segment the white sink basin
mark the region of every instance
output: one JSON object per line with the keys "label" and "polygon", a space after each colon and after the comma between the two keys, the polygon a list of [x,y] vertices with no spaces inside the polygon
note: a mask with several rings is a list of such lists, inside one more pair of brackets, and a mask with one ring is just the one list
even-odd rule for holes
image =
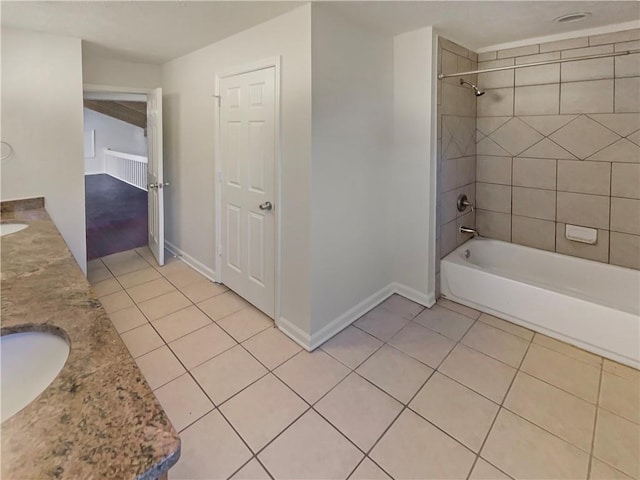
{"label": "white sink basin", "polygon": [[0,224],[0,236],[3,236],[18,232],[28,227],[28,225],[26,224],[14,223],[3,223],[5,224]]}
{"label": "white sink basin", "polygon": [[52,333],[40,332],[22,332],[4,335],[0,337],[0,345],[1,367],[0,371],[1,395],[1,421],[8,419],[26,406],[38,396],[55,379],[62,369],[69,355],[69,344],[61,337]]}

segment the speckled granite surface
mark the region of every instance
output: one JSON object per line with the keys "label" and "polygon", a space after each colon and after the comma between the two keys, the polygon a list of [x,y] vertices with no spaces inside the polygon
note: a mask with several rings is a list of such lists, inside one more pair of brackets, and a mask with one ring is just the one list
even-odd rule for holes
{"label": "speckled granite surface", "polygon": [[2,334],[31,329],[56,330],[70,341],[70,353],[66,364],[59,375],[42,394],[21,411],[1,424],[1,478],[8,479],[60,478],[65,479],[93,478],[108,479],[154,479],[176,463],[180,454],[180,439],[115,330],[99,302],[92,295],[88,283],[44,209],[3,211],[2,222],[13,220],[30,224],[28,229],[1,238],[1,320]]}

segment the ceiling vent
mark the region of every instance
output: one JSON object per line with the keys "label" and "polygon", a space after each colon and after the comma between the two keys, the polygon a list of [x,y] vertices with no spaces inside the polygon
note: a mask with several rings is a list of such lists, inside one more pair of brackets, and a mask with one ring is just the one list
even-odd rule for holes
{"label": "ceiling vent", "polygon": [[591,16],[591,12],[577,12],[575,13],[571,13],[555,18],[554,21],[558,23],[563,23],[574,22],[583,20],[588,17]]}

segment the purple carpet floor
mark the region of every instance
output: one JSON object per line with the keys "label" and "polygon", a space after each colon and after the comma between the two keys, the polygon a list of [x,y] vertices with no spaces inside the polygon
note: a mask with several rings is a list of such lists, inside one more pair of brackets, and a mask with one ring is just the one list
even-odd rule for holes
{"label": "purple carpet floor", "polygon": [[87,258],[89,260],[147,245],[148,227],[147,192],[139,189],[105,174],[85,176],[86,222]]}

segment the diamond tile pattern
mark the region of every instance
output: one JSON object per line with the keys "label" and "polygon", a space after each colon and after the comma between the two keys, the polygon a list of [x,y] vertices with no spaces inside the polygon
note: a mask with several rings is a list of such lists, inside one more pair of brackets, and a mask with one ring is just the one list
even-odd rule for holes
{"label": "diamond tile pattern", "polygon": [[552,134],[550,138],[555,142],[573,154],[580,159],[585,159],[602,149],[610,145],[619,140],[620,136],[586,116],[582,115],[576,119]]}
{"label": "diamond tile pattern", "polygon": [[513,118],[503,125],[490,135],[490,138],[507,151],[514,156],[519,154],[545,137],[528,125],[517,118]]}
{"label": "diamond tile pattern", "polygon": [[[640,372],[618,364],[515,325],[443,299],[430,310],[396,295],[374,308],[375,316],[367,315],[311,354],[302,350],[275,327],[259,331],[239,343],[225,328],[238,335],[234,309],[216,309],[217,324],[210,320],[202,327],[193,324],[193,315],[172,314],[171,303],[158,321],[148,322],[135,306],[114,312],[114,320],[126,331],[120,334],[138,356],[142,371],[182,438],[182,456],[169,473],[171,479],[254,478],[295,479],[418,479],[585,478],[591,464],[591,479],[637,478],[640,428],[636,407],[640,401]],[[169,342],[161,337],[170,328],[185,335]],[[225,288],[200,287],[208,295],[224,295]],[[181,280],[190,276],[183,266],[173,266],[166,272],[181,271]],[[123,294],[141,283],[121,285]],[[142,284],[155,281],[154,275],[144,275]],[[136,253],[145,261],[153,261],[144,251]],[[186,312],[194,313],[198,306],[191,304]],[[364,329],[373,331],[385,340],[373,336]],[[595,434],[593,453],[589,450]]]}

